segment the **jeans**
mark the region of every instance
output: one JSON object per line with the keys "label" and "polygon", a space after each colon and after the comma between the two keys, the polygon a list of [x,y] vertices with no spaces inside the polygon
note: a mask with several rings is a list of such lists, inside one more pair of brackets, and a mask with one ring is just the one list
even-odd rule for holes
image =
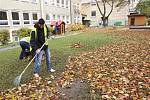
{"label": "jeans", "polygon": [[40,70],[40,67],[42,59],[43,54],[45,53],[46,59],[46,70],[49,71],[51,71],[49,70],[53,67],[52,66],[50,59],[50,52],[48,47],[44,50],[40,50],[42,51],[38,54],[37,55],[35,58],[34,67],[34,75],[35,73],[39,74]]}
{"label": "jeans", "polygon": [[19,59],[23,59],[25,55],[27,49],[29,51],[30,50],[30,46],[29,43],[28,43],[24,41],[20,41],[20,45],[22,49],[21,53],[20,54]]}

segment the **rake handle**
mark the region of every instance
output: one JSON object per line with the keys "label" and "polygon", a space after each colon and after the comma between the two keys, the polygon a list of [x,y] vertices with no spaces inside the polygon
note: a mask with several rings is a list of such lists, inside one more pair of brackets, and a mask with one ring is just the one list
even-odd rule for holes
{"label": "rake handle", "polygon": [[[37,52],[36,54],[31,60],[25,68],[20,75],[21,77],[23,74],[33,61],[37,55]],[[45,44],[45,42],[40,49],[40,52],[42,48],[43,48]]]}

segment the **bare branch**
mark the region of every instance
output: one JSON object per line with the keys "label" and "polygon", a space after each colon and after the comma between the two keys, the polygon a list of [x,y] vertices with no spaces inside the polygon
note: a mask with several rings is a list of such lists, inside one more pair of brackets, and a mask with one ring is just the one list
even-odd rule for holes
{"label": "bare branch", "polygon": [[103,1],[104,13],[104,17],[106,14],[106,0],[102,0]]}
{"label": "bare branch", "polygon": [[113,6],[107,1],[106,1],[109,6],[110,4],[111,8]]}
{"label": "bare branch", "polygon": [[95,0],[96,2],[97,8],[98,6],[99,11],[103,17],[104,15],[101,10],[97,0]]}
{"label": "bare branch", "polygon": [[112,0],[112,3],[111,10],[108,15],[107,17],[109,17],[113,10],[114,4],[114,0]]}

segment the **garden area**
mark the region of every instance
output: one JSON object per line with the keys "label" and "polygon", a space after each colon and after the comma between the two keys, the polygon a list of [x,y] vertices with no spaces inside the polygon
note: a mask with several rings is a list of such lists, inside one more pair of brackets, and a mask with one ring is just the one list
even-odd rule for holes
{"label": "garden area", "polygon": [[149,100],[150,98],[149,94],[150,84],[150,30],[136,30],[105,28],[100,29],[98,28],[87,28],[81,31],[77,31],[78,35],[72,35],[61,38],[57,38],[49,40],[49,46],[51,53],[51,60],[53,65],[57,72],[53,73],[47,73],[45,70],[45,65],[43,61],[41,68],[40,78],[35,78],[32,74],[33,64],[29,67],[23,76],[21,81],[21,85],[17,87],[14,86],[13,83],[14,78],[21,73],[21,71],[25,68],[29,61],[27,60],[19,61],[18,58],[21,48],[17,48],[9,50],[1,51],[0,58],[0,100],[18,100],[16,99],[23,100],[35,99],[40,100],[103,100]]}

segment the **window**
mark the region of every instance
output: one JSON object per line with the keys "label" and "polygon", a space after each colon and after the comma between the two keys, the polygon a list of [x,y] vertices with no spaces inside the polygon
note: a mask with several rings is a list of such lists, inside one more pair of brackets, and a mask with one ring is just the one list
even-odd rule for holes
{"label": "window", "polygon": [[57,0],[57,6],[60,6],[60,0]]}
{"label": "window", "polygon": [[96,17],[96,11],[92,11],[91,14],[92,17]]}
{"label": "window", "polygon": [[66,8],[70,7],[69,6],[69,0],[66,0]]}
{"label": "window", "polygon": [[35,13],[31,15],[33,15],[33,20],[38,20],[37,14]]}
{"label": "window", "polygon": [[32,3],[38,3],[38,0],[32,0]]}
{"label": "window", "polygon": [[29,0],[21,0],[19,1],[25,2],[29,2]]}
{"label": "window", "polygon": [[50,22],[50,15],[48,14],[46,14],[46,24],[49,24]]}
{"label": "window", "polygon": [[12,19],[13,25],[20,25],[19,14],[18,12],[12,12]]}
{"label": "window", "polygon": [[69,16],[67,16],[66,20],[67,22],[65,23],[69,24]]}
{"label": "window", "polygon": [[74,23],[77,23],[77,16],[75,16],[74,19]]}
{"label": "window", "polygon": [[49,0],[44,0],[44,4],[47,5],[49,4]]}
{"label": "window", "polygon": [[74,14],[78,13],[77,12],[77,6],[78,5],[74,4],[73,5]]}
{"label": "window", "polygon": [[77,4],[76,9],[79,9],[79,4]]}
{"label": "window", "polygon": [[51,5],[55,5],[55,0],[50,0]]}
{"label": "window", "polygon": [[62,21],[65,21],[65,16],[62,16]]}
{"label": "window", "polygon": [[91,4],[92,6],[96,5],[96,4],[95,0],[91,0]]}
{"label": "window", "polygon": [[60,19],[60,15],[58,15],[57,18],[58,21]]}
{"label": "window", "polygon": [[62,7],[64,7],[64,0],[62,0],[61,3],[62,3]]}
{"label": "window", "polygon": [[33,24],[36,24],[34,23],[38,22],[38,17],[37,13],[33,13],[32,16],[33,20]]}
{"label": "window", "polygon": [[0,25],[8,25],[7,12],[5,11],[0,11]]}
{"label": "window", "polygon": [[53,14],[53,20],[57,19],[56,18],[55,14],[54,16]]}
{"label": "window", "polygon": [[76,9],[76,5],[74,3],[73,5],[73,9]]}
{"label": "window", "polygon": [[14,41],[19,41],[19,39],[16,35],[14,38]]}
{"label": "window", "polygon": [[50,17],[47,13],[46,16],[46,20],[50,20]]}
{"label": "window", "polygon": [[23,16],[24,24],[30,24],[29,17],[29,13],[23,13]]}

